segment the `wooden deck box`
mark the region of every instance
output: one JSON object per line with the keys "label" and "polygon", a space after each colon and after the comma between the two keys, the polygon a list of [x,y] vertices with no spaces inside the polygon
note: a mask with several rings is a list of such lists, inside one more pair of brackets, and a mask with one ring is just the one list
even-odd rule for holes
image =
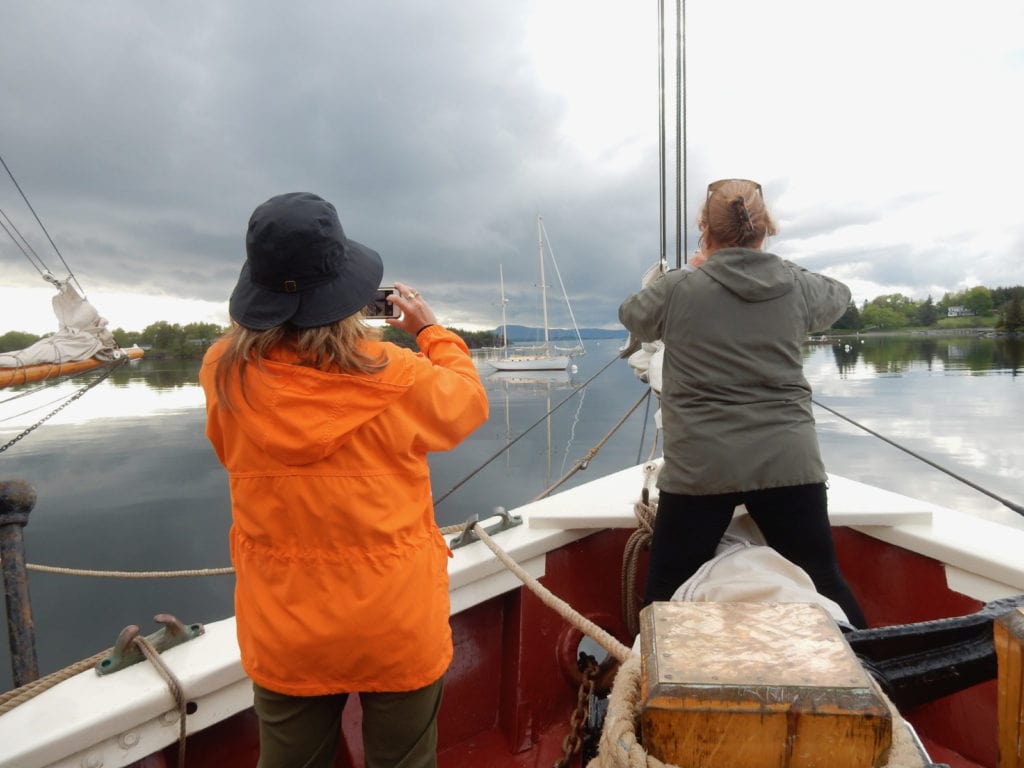
{"label": "wooden deck box", "polygon": [[996,620],[994,627],[994,640],[998,662],[998,696],[997,703],[998,723],[998,768],[1024,768],[1024,609],[1018,608]]}
{"label": "wooden deck box", "polygon": [[664,762],[688,768],[865,768],[882,764],[892,739],[892,715],[830,616],[818,605],[770,603],[654,603],[641,612],[641,732],[646,751]]}

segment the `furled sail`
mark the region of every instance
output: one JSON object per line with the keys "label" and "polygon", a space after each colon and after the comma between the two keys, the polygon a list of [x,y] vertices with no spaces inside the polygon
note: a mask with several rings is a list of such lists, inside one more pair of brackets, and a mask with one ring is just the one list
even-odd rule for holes
{"label": "furled sail", "polygon": [[69,281],[54,281],[58,288],[58,293],[51,301],[58,323],[58,331],[19,351],[0,353],[0,386],[39,380],[81,371],[126,357],[139,357],[142,351],[121,350],[107,326],[107,320],[99,315],[98,311],[71,286]]}

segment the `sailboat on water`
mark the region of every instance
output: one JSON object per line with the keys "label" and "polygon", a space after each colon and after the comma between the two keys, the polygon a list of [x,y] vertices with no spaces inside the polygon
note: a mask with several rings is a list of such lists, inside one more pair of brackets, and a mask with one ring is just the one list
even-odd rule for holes
{"label": "sailboat on water", "polygon": [[[545,249],[546,235],[542,218],[538,214],[537,221],[538,251],[541,295],[543,315],[543,343],[530,346],[509,346],[508,341],[506,311],[503,274],[499,265],[501,294],[503,346],[498,356],[487,361],[490,365],[500,371],[512,371],[565,370],[569,367],[572,357],[585,354],[579,330],[553,255],[549,247]],[[577,345],[569,349],[551,344],[547,300],[547,286],[545,278],[545,250],[549,253],[567,306],[576,337]]]}

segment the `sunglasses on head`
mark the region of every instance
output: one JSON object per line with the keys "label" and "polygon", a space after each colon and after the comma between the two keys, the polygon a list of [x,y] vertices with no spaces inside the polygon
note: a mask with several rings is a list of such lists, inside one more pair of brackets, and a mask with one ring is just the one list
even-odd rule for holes
{"label": "sunglasses on head", "polygon": [[757,192],[763,196],[762,190],[760,184],[748,179],[721,179],[708,184],[707,195],[708,200],[717,191],[725,185],[731,182],[735,182],[743,184],[748,184],[753,186]]}

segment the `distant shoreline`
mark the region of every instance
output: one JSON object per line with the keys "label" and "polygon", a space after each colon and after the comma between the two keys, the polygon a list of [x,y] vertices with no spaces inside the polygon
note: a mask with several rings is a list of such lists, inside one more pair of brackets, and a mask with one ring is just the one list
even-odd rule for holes
{"label": "distant shoreline", "polygon": [[1002,331],[989,327],[971,328],[913,329],[875,331],[834,331],[810,336],[807,340],[815,342],[854,338],[870,338],[912,336],[947,337],[965,336],[976,337],[1020,337],[1022,333],[1014,331]]}

